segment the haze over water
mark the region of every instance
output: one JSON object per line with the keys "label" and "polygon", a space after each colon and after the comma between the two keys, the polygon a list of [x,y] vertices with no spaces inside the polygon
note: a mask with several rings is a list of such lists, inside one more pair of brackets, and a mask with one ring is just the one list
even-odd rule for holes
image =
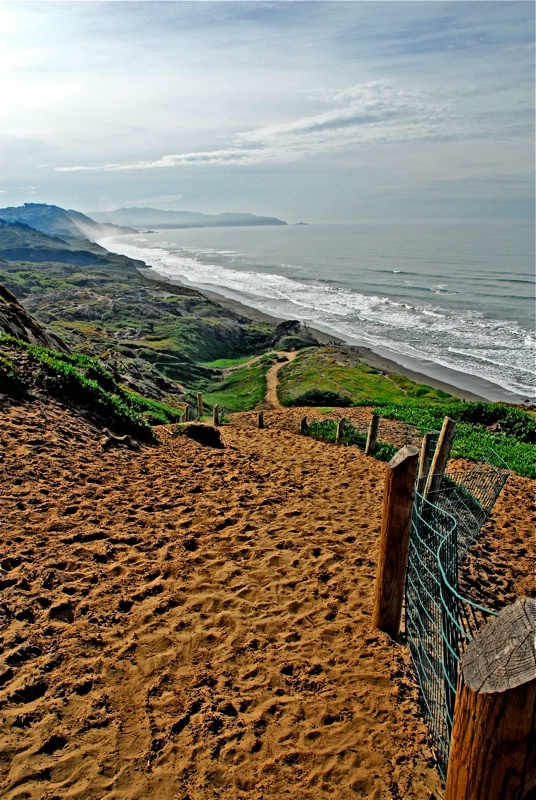
{"label": "haze over water", "polygon": [[178,229],[117,237],[101,241],[104,247],[145,261],[161,274],[199,288],[214,291],[277,317],[297,319],[353,343],[365,345],[403,365],[493,400],[534,401],[536,390],[534,347],[534,232],[528,223],[335,224],[240,228]]}

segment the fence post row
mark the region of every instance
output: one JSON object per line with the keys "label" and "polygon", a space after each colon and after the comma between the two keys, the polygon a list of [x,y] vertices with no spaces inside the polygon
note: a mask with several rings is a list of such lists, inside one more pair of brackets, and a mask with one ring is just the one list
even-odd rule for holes
{"label": "fence post row", "polygon": [[372,455],[374,452],[378,435],[380,416],[373,413],[369,427],[365,449],[365,455]]}
{"label": "fence post row", "polygon": [[376,581],[372,625],[396,638],[399,633],[403,606],[413,504],[414,488],[419,450],[415,446],[407,445],[398,451],[388,464],[385,478],[377,577]]}
{"label": "fence post row", "polygon": [[445,800],[519,800],[536,796],[536,599],[522,598],[512,605],[506,607],[483,627],[470,642],[463,657],[456,701],[446,788]]}

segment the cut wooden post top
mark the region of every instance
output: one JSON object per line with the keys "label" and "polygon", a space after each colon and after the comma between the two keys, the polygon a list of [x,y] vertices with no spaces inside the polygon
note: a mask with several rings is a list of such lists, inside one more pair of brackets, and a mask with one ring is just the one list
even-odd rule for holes
{"label": "cut wooden post top", "polygon": [[418,456],[419,452],[418,448],[413,445],[406,445],[399,450],[392,458],[387,465],[388,468],[393,469],[400,465],[406,458],[413,456]]}
{"label": "cut wooden post top", "polygon": [[520,598],[513,604],[501,610],[498,616],[487,623],[470,642],[462,659],[462,670],[465,683],[471,690],[481,693],[503,692],[520,686],[536,678],[536,600],[529,598]]}

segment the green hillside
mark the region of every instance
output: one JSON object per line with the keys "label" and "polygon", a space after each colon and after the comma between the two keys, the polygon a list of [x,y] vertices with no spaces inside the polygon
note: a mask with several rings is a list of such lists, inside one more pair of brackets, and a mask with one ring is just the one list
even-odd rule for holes
{"label": "green hillside", "polygon": [[135,262],[123,256],[108,253],[100,247],[86,240],[65,241],[57,237],[50,237],[23,224],[0,222],[0,280],[22,303],[28,312],[67,343],[72,350],[100,357],[116,371],[127,386],[158,400],[168,395],[182,398],[186,393],[203,389],[219,372],[200,363],[220,358],[259,354],[269,348],[274,337],[275,326],[254,323],[209,300],[194,290],[147,278],[140,273]]}

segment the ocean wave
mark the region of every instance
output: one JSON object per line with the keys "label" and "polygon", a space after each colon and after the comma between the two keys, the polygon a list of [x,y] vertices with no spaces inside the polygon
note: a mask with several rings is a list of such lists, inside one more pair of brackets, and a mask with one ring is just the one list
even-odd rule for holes
{"label": "ocean wave", "polygon": [[[379,294],[365,294],[340,285],[331,279],[305,281],[269,272],[239,269],[225,262],[228,256],[236,251],[213,251],[209,248],[178,248],[171,250],[155,244],[148,246],[138,238],[134,244],[131,237],[100,242],[108,249],[118,249],[124,254],[150,263],[155,271],[166,277],[231,296],[276,317],[298,318],[310,325],[329,329],[345,338],[357,339],[372,346],[385,346],[397,353],[421,361],[425,359],[457,371],[481,377],[511,392],[525,396],[534,391],[534,358],[530,336],[518,323],[486,319],[479,310],[456,310],[424,303],[412,304]],[[436,289],[441,290],[446,284],[436,284]]]}

